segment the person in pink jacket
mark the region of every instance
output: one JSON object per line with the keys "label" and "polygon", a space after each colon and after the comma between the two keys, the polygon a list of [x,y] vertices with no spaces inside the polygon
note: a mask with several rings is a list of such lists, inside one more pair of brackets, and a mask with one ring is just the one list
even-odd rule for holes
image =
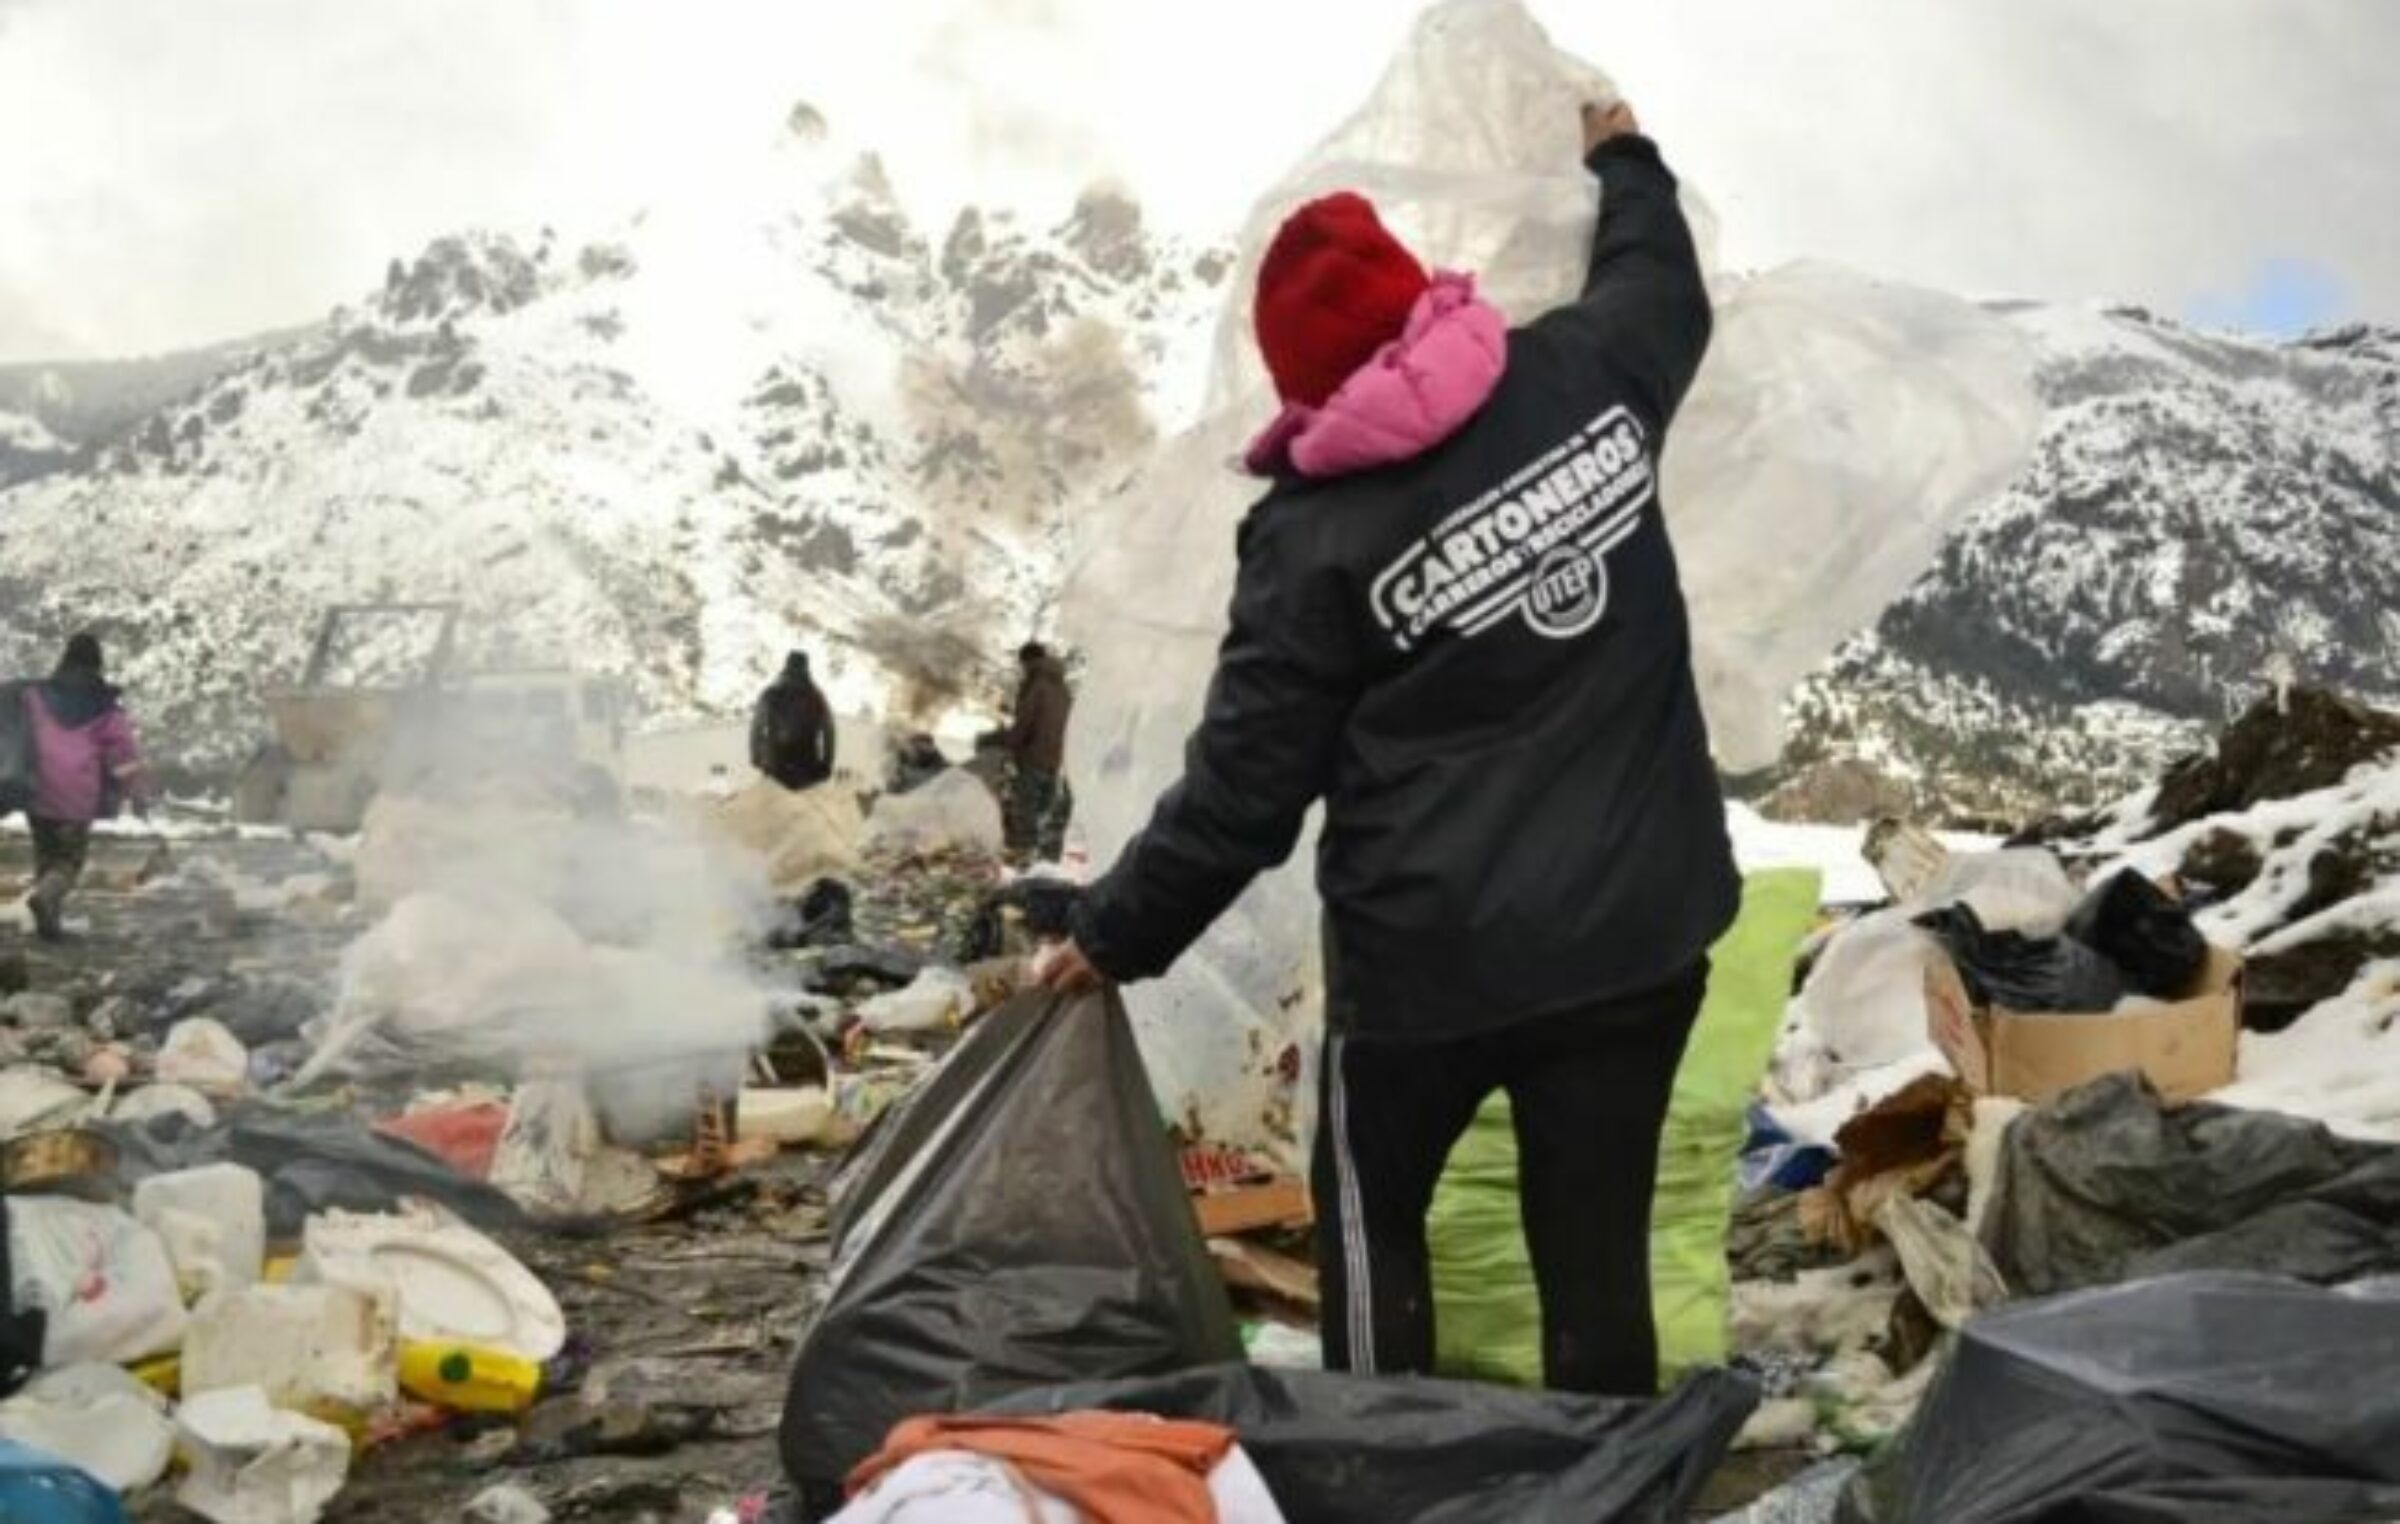
{"label": "person in pink jacket", "polygon": [[35,886],[27,902],[42,940],[61,939],[65,901],[82,874],[94,821],[114,815],[119,802],[129,796],[140,809],[147,801],[146,775],[132,721],[121,706],[119,690],[106,680],[102,648],[94,634],[80,633],[70,639],[50,680],[25,687],[24,696],[35,761],[35,790],[29,812],[35,852]]}

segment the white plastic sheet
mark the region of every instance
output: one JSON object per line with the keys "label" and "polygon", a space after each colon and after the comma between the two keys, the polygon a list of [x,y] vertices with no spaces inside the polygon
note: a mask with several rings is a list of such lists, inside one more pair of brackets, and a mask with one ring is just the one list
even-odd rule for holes
{"label": "white plastic sheet", "polygon": [[[1475,272],[1485,293],[1519,323],[1577,295],[1585,270],[1599,192],[1580,162],[1579,105],[1617,97],[1601,72],[1561,54],[1516,0],[1446,0],[1430,8],[1367,103],[1254,205],[1217,335],[1206,415],[1089,523],[1061,608],[1064,631],[1089,661],[1069,758],[1083,824],[1105,863],[1177,774],[1222,629],[1234,568],[1234,529],[1260,487],[1232,468],[1244,439],[1273,413],[1274,401],[1251,338],[1250,299],[1257,260],[1283,217],[1303,200],[1338,188],[1363,191],[1429,265]],[[1778,749],[1782,695],[1927,567],[1944,532],[2017,470],[2039,424],[2028,352],[2003,323],[1962,301],[1809,264],[1750,279],[1717,278],[1718,339],[1667,448],[1664,497],[1695,616],[1695,659],[1721,763],[1738,770],[1770,763]],[[1293,1142],[1310,1087],[1288,1081],[1287,1049],[1310,1053],[1317,904],[1303,865],[1262,880],[1164,982],[1136,992],[1131,1006],[1163,1104],[1214,1136],[1269,1147]]]}

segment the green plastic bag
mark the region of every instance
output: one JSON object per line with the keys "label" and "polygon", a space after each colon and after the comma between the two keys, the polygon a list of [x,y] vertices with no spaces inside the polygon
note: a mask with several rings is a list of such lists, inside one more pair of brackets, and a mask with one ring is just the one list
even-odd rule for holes
{"label": "green plastic bag", "polygon": [[[1789,994],[1794,959],[1817,911],[1821,882],[1814,870],[1771,870],[1746,878],[1739,917],[1712,949],[1709,989],[1677,1077],[1661,1144],[1651,1235],[1652,1297],[1664,1381],[1728,1359],[1731,1279],[1725,1244],[1733,1204],[1735,1164],[1747,1129],[1747,1109],[1770,1059]],[[1438,1369],[1445,1375],[1531,1386],[1541,1381],[1539,1306],[1519,1216],[1515,1143],[1507,1096],[1489,1097],[1448,1161],[1428,1219],[1435,1299]]]}

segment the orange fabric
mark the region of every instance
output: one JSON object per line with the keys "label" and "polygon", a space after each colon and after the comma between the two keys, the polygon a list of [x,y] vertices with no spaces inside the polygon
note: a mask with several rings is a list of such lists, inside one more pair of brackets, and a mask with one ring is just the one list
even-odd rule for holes
{"label": "orange fabric", "polygon": [[882,1450],[855,1468],[845,1484],[854,1497],[908,1460],[933,1451],[964,1451],[1007,1462],[1043,1491],[1076,1507],[1093,1524],[1216,1524],[1217,1513],[1206,1479],[1237,1442],[1232,1430],[1202,1422],[1157,1419],[1141,1415],[1083,1411],[1040,1420],[963,1416],[929,1416],[905,1420],[893,1429]]}

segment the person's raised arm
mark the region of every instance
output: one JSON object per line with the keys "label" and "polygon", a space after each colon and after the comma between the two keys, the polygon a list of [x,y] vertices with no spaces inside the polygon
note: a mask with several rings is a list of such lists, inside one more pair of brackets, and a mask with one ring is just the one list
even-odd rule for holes
{"label": "person's raised arm", "polygon": [[1584,108],[1585,164],[1601,182],[1601,210],[1583,293],[1578,302],[1546,317],[1539,326],[1561,331],[1570,343],[1589,344],[1633,387],[1661,425],[1671,419],[1699,366],[1711,333],[1712,312],[1694,241],[1680,204],[1676,180],[1628,106]]}

